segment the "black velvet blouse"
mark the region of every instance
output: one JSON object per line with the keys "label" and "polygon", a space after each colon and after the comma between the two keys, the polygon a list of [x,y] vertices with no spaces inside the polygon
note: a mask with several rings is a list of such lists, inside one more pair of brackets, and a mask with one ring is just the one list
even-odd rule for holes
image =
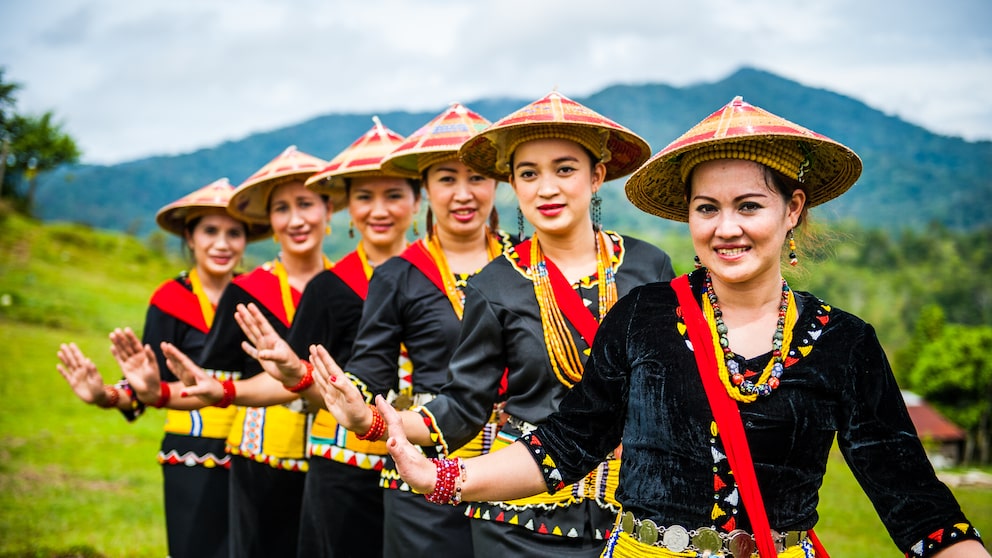
{"label": "black velvet blouse", "polygon": [[[849,313],[833,308],[808,293],[795,292],[799,314],[780,387],[769,396],[738,404],[771,528],[782,531],[811,529],[817,522],[818,494],[835,434],[842,453],[898,547],[906,552],[936,531],[967,521],[950,491],[938,481],[920,443],[882,349],[871,326]],[[582,381],[564,398],[559,411],[543,424],[526,443],[535,457],[545,450],[556,466],[543,468],[549,488],[581,478],[622,440],[623,455],[617,500],[638,519],[651,519],[661,526],[680,525],[689,529],[711,526],[728,533],[733,527],[751,530],[718,436],[713,434],[713,418],[690,346],[681,328],[676,296],[667,282],[640,287],[618,302],[601,325]],[[762,371],[770,354],[739,362],[748,370]],[[689,277],[698,301],[702,295],[704,275],[697,271]],[[954,537],[974,538],[973,528]]]}

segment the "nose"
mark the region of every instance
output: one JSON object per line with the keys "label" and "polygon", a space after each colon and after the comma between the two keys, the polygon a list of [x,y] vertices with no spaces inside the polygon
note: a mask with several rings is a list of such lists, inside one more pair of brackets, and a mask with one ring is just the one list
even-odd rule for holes
{"label": "nose", "polygon": [[733,238],[742,235],[742,229],[738,216],[735,212],[725,211],[721,211],[717,218],[718,222],[714,233],[719,237],[724,238]]}
{"label": "nose", "polygon": [[459,181],[454,185],[453,200],[461,202],[470,201],[473,196],[469,184],[465,181]]}
{"label": "nose", "polygon": [[557,178],[553,175],[542,174],[538,179],[537,196],[544,198],[549,198],[559,193],[558,183]]}

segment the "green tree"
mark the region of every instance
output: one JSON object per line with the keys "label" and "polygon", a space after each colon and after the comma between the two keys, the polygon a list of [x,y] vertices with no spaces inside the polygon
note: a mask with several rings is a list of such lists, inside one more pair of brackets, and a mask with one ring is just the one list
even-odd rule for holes
{"label": "green tree", "polygon": [[15,209],[30,215],[33,209],[37,176],[65,164],[77,162],[80,156],[80,152],[73,138],[62,130],[62,125],[56,121],[52,112],[48,111],[39,116],[17,114],[14,94],[20,85],[4,82],[3,68],[0,68],[0,198],[10,202]]}
{"label": "green tree", "polygon": [[914,368],[916,362],[923,348],[932,343],[942,335],[946,320],[943,308],[939,305],[931,304],[924,307],[921,311],[912,336],[906,347],[896,353],[894,360],[894,371],[902,386],[909,389],[915,389],[910,371]]}
{"label": "green tree", "polygon": [[942,334],[923,347],[910,373],[913,389],[951,420],[967,431],[965,459],[987,465],[992,459],[992,365],[988,358],[988,349],[992,344],[992,327],[950,324],[943,328]]}

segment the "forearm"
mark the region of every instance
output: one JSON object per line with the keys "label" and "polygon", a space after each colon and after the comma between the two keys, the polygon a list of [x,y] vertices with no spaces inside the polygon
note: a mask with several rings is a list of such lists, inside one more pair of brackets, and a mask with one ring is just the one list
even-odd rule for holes
{"label": "forearm", "polygon": [[539,494],[548,491],[540,469],[523,443],[514,443],[502,450],[466,460],[465,479],[461,487],[461,498],[466,501],[505,501]]}
{"label": "forearm", "polygon": [[300,395],[286,390],[282,383],[268,375],[263,373],[248,379],[235,382],[236,391],[235,404],[240,406],[257,407],[264,407],[284,404],[297,399]]}
{"label": "forearm", "polygon": [[975,540],[967,540],[953,545],[935,554],[933,558],[975,558],[990,557],[989,553],[979,541]]}

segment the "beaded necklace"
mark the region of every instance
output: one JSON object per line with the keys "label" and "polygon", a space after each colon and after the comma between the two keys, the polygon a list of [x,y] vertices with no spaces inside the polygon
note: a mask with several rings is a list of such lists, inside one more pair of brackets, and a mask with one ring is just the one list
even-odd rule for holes
{"label": "beaded necklace", "polygon": [[[457,281],[448,264],[437,233],[437,225],[435,225],[432,234],[428,235],[426,243],[429,253],[437,266],[445,288],[445,293],[458,317],[461,321],[464,309],[464,292],[455,285]],[[487,261],[491,261],[502,252],[502,245],[490,231],[486,226],[485,231],[485,247],[487,255]]]}
{"label": "beaded necklace", "polygon": [[[544,338],[553,370],[563,384],[572,385],[582,379],[583,365],[573,337],[556,299],[549,278],[545,258],[536,231],[531,240],[530,274],[540,311]],[[605,233],[597,231],[597,270],[599,298],[597,321],[602,319],[617,300],[617,291],[614,271],[611,260],[611,255],[606,243]]]}
{"label": "beaded necklace", "polygon": [[706,295],[703,299],[703,312],[710,327],[715,349],[719,355],[722,350],[723,358],[717,358],[720,378],[729,395],[735,400],[749,403],[755,401],[758,396],[768,396],[779,386],[781,377],[784,371],[784,355],[788,353],[792,338],[792,330],[798,318],[794,296],[785,279],[782,279],[782,295],[776,329],[772,339],[772,357],[755,383],[742,372],[733,352],[730,348],[727,336],[728,329],[722,318],[723,314],[713,288],[711,276],[707,269],[705,277]]}

